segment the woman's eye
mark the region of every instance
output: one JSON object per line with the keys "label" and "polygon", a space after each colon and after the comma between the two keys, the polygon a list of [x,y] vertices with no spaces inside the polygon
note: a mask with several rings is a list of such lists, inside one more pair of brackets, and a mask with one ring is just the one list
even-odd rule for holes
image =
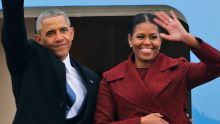
{"label": "woman's eye", "polygon": [[139,39],[144,39],[146,37],[144,35],[140,35],[136,37]]}
{"label": "woman's eye", "polygon": [[150,37],[149,35],[149,40],[157,40],[159,37],[159,35],[151,35]]}

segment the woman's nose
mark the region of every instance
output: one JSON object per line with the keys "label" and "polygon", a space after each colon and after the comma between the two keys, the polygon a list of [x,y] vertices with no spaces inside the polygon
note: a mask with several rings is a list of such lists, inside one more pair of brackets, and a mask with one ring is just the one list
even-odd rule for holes
{"label": "woman's nose", "polygon": [[151,44],[153,42],[147,37],[143,40],[143,44]]}

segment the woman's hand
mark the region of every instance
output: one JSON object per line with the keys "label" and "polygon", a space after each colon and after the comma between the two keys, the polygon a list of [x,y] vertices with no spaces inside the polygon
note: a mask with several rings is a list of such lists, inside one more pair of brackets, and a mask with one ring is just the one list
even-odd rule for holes
{"label": "woman's hand", "polygon": [[162,11],[157,11],[159,12],[155,12],[155,14],[157,18],[154,19],[155,24],[156,23],[168,31],[169,34],[162,33],[160,34],[162,38],[172,41],[182,41],[184,40],[184,36],[188,34],[188,33],[182,25],[178,19],[173,11],[170,11],[171,17],[166,14],[166,13]]}
{"label": "woman's hand", "polygon": [[168,34],[162,33],[159,35],[163,38],[169,41],[182,42],[189,46],[194,48],[199,49],[200,45],[196,38],[187,32],[181,23],[178,19],[176,15],[173,11],[170,11],[170,15],[172,16],[168,16],[165,12],[161,11],[157,11],[159,12],[155,12],[155,16],[158,17],[154,19],[154,22],[162,27],[166,30],[167,30]]}
{"label": "woman's hand", "polygon": [[141,124],[170,124],[168,122],[163,119],[163,115],[162,115],[159,113],[152,113],[150,114],[149,114],[143,117],[141,117]]}

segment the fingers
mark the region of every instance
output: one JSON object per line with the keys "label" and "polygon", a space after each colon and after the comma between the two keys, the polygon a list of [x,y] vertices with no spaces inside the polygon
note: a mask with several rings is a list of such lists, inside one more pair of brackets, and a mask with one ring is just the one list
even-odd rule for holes
{"label": "fingers", "polygon": [[154,115],[161,118],[164,116],[159,113],[151,113]]}
{"label": "fingers", "polygon": [[169,35],[164,33],[160,33],[160,37],[162,37],[164,39],[168,40],[172,40],[172,37]]}
{"label": "fingers", "polygon": [[166,29],[167,24],[163,22],[157,18],[156,19],[155,17],[154,22],[159,25],[163,28]]}
{"label": "fingers", "polygon": [[176,15],[172,9],[170,12],[172,17],[174,20],[178,20],[177,16]]}
{"label": "fingers", "polygon": [[158,113],[153,113],[153,115],[160,118],[160,122],[163,124],[170,124],[162,118],[164,117],[162,114]]}
{"label": "fingers", "polygon": [[154,22],[159,25],[163,28],[167,30],[169,27],[177,18],[174,12],[172,11],[170,12],[171,16],[170,16],[164,12],[162,11],[157,11],[159,12],[155,12],[155,16],[158,17],[154,19]]}
{"label": "fingers", "polygon": [[158,19],[159,20],[166,25],[168,25],[168,24],[173,22],[173,21],[177,19],[175,13],[172,11],[170,12],[171,16],[170,16],[164,12],[162,11],[157,11],[159,12],[155,12],[155,14]]}
{"label": "fingers", "polygon": [[169,24],[169,20],[172,18],[168,17],[169,16],[164,13],[165,12],[160,11],[159,12],[155,12],[155,14],[160,21],[166,25]]}
{"label": "fingers", "polygon": [[169,25],[175,21],[178,21],[178,19],[175,13],[173,13],[175,12],[171,10],[170,12],[170,16],[164,12],[163,11],[159,11],[154,13],[157,18],[153,20],[156,21],[154,22],[158,24],[162,27],[165,28]]}

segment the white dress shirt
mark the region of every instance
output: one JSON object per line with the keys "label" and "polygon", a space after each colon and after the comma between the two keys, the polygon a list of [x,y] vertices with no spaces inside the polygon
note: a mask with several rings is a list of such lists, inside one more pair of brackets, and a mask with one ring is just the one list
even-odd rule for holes
{"label": "white dress shirt", "polygon": [[76,95],[76,99],[73,105],[70,109],[70,110],[67,115],[66,117],[67,119],[70,118],[75,117],[80,109],[82,105],[84,100],[87,93],[87,91],[84,85],[80,76],[75,68],[71,65],[70,60],[69,53],[68,55],[63,61],[65,65],[66,69],[66,77],[67,81],[71,88],[74,92]]}

